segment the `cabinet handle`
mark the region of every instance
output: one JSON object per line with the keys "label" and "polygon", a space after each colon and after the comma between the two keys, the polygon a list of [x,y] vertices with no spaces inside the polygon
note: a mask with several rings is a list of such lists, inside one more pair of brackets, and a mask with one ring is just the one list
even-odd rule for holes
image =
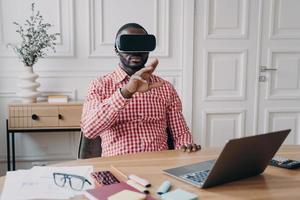
{"label": "cabinet handle", "polygon": [[63,118],[64,117],[60,114],[58,114],[58,117],[61,121]]}
{"label": "cabinet handle", "polygon": [[38,115],[34,114],[31,116],[32,120],[38,120],[39,119]]}

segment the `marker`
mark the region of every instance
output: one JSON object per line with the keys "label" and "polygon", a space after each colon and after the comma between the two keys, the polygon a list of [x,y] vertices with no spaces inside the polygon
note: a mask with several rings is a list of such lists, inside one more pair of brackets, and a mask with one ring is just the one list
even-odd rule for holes
{"label": "marker", "polygon": [[113,166],[111,164],[111,167],[114,171],[120,175],[126,180],[130,179],[141,185],[145,187],[149,187],[151,186],[150,182],[145,179],[143,179],[135,175],[132,175],[134,174],[128,176]]}
{"label": "marker", "polygon": [[157,193],[159,195],[161,195],[167,192],[168,192],[169,188],[170,190],[171,185],[170,181],[164,181],[160,187],[158,188]]}
{"label": "marker", "polygon": [[145,187],[150,187],[151,186],[150,182],[145,179],[143,179],[135,175],[132,174],[127,177],[132,180],[133,180],[141,185]]}
{"label": "marker", "polygon": [[149,190],[146,190],[148,189],[140,185],[134,181],[133,180],[129,180],[125,182],[127,183],[127,184],[133,187],[139,191],[145,193],[145,194],[149,194],[150,193]]}

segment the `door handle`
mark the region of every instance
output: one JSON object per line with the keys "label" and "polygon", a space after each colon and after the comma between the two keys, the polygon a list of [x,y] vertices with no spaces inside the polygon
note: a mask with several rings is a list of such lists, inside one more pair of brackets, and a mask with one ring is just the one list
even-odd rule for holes
{"label": "door handle", "polygon": [[276,68],[267,68],[267,66],[260,66],[260,72],[272,71],[276,71],[278,69]]}

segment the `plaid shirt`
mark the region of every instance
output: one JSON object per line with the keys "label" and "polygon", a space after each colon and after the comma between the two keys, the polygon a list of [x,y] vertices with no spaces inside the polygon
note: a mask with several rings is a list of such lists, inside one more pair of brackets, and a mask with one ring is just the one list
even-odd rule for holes
{"label": "plaid shirt", "polygon": [[131,99],[125,99],[121,94],[120,89],[127,84],[130,78],[119,65],[115,71],[105,76],[92,81],[89,87],[88,94],[85,101],[81,121],[81,127],[85,136],[89,138],[94,138],[100,136],[102,140],[102,156],[111,156],[130,153],[168,150],[166,129],[167,125],[171,130],[173,135],[175,148],[179,148],[181,145],[192,143],[192,137],[184,119],[182,112],[182,107],[181,102],[173,86],[168,82],[152,74],[149,82],[161,82],[165,83],[161,87],[153,89],[144,93],[135,93]]}

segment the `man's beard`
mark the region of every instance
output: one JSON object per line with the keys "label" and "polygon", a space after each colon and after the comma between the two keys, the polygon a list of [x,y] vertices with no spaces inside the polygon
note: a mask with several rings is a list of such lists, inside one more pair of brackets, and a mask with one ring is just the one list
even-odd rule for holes
{"label": "man's beard", "polygon": [[130,57],[128,60],[121,55],[120,58],[120,60],[123,66],[129,70],[135,73],[136,72],[143,68],[145,65],[148,59],[148,54],[146,57],[142,56],[141,55],[141,59],[142,59],[140,63],[136,64],[133,64],[135,65],[129,63],[130,61]]}

